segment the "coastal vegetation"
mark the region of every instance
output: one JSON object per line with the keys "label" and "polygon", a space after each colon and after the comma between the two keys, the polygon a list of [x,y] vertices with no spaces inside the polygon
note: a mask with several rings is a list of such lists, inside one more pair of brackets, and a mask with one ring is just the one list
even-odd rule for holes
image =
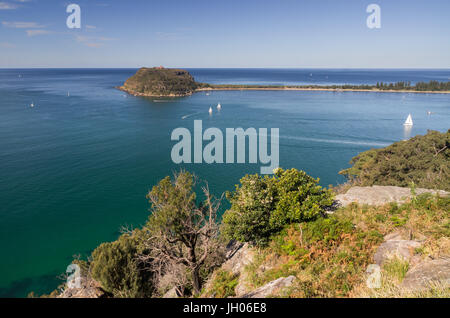
{"label": "coastal vegetation", "polygon": [[[200,181],[193,175],[184,171],[163,179],[147,194],[151,207],[149,219],[141,228],[124,231],[117,241],[100,244],[84,262],[78,259],[73,263],[81,265],[83,278],[95,281],[106,297],[240,297],[244,291],[258,290],[279,279],[290,278],[290,286],[274,296],[291,297],[450,297],[449,287],[437,284],[420,289],[408,289],[404,284],[413,265],[422,262],[429,264],[434,260],[450,258],[450,224],[448,218],[450,207],[450,197],[429,193],[415,195],[415,185],[411,185],[411,199],[402,203],[392,202],[381,205],[361,205],[354,203],[340,207],[335,206],[333,190],[321,187],[316,179],[299,170],[277,168],[273,176],[245,175],[234,190],[225,194],[231,205],[221,220],[219,215],[221,198],[214,198],[210,193],[207,184],[203,183],[201,197],[196,194]],[[448,170],[444,171],[441,164],[448,165],[448,133],[433,132],[378,150],[362,154],[355,159],[355,165],[347,171],[359,177],[358,182],[377,183],[386,180],[403,185],[409,182],[435,188],[448,187]],[[369,288],[366,283],[368,276],[367,269],[376,261],[381,246],[392,234],[396,241],[416,244],[411,258],[391,258],[380,263],[380,285],[376,288]],[[237,254],[235,262],[243,262],[240,266],[224,267],[235,252],[229,247],[236,243],[247,246],[247,254]],[[410,171],[403,166],[407,160],[419,161],[419,165]],[[447,174],[447,179],[438,178],[437,170]],[[57,297],[59,292],[54,292],[49,296]],[[435,173],[434,178],[425,178]]]}
{"label": "coastal vegetation", "polygon": [[386,91],[401,91],[424,92],[450,92],[450,82],[440,82],[436,81],[424,82],[419,82],[412,86],[410,82],[399,81],[401,82],[389,83],[378,82],[376,85],[365,85],[367,84],[357,85],[348,84],[340,85],[266,85],[251,85],[229,84],[202,84],[198,89],[203,89],[207,88],[214,89],[295,89],[309,89],[313,90],[315,89],[338,90]]}
{"label": "coastal vegetation", "polygon": [[391,260],[383,264],[381,274],[382,282],[378,289],[371,289],[366,286],[367,275],[366,270],[373,262],[373,258],[378,246],[383,242],[383,237],[391,232],[405,233],[405,238],[424,239],[423,247],[414,252],[417,257],[422,259],[443,257],[448,254],[450,232],[447,215],[450,207],[450,199],[437,197],[429,194],[417,196],[415,201],[399,205],[390,203],[382,206],[363,206],[354,204],[339,209],[331,215],[319,218],[311,222],[291,224],[272,237],[267,247],[256,249],[254,261],[247,266],[241,275],[246,277],[246,283],[249,289],[255,289],[279,278],[292,275],[296,277],[294,284],[282,294],[285,297],[411,297],[416,296],[439,297],[450,297],[449,288],[440,288],[424,290],[422,294],[406,290],[392,283],[401,284],[409,265],[408,261]]}
{"label": "coastal vegetation", "polygon": [[346,175],[349,179],[351,184],[365,186],[378,185],[409,186],[412,182],[417,187],[450,191],[450,130],[444,133],[434,131],[430,131],[424,136],[416,136],[407,141],[399,141],[385,148],[379,149],[373,149],[359,154],[351,160],[352,167],[341,171],[340,174]]}
{"label": "coastal vegetation", "polygon": [[450,82],[440,82],[436,81],[424,82],[419,82],[413,85],[409,82],[402,81],[394,83],[387,83],[379,82],[375,85],[353,85],[349,84],[341,85],[252,85],[230,84],[212,84],[196,82],[192,76],[188,71],[181,69],[174,69],[159,67],[147,68],[141,68],[121,86],[117,88],[135,96],[172,97],[186,96],[198,91],[213,90],[329,90],[338,91],[342,90],[365,91],[418,92],[450,92]]}

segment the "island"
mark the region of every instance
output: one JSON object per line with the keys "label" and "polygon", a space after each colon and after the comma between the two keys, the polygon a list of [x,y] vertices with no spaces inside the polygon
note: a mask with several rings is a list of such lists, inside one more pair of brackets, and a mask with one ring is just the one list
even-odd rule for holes
{"label": "island", "polygon": [[251,85],[229,84],[212,84],[196,82],[194,78],[187,70],[166,68],[161,66],[150,68],[142,67],[121,86],[116,88],[135,96],[162,97],[179,97],[192,95],[194,92],[218,90],[286,90],[309,91],[327,91],[342,92],[346,91],[361,92],[391,92],[414,93],[437,93],[446,94],[450,93],[450,82],[440,82],[436,81],[424,82],[419,82],[412,86],[410,82],[405,82],[387,83],[379,82],[375,85],[352,85],[348,84],[342,85]]}
{"label": "island", "polygon": [[141,68],[131,77],[125,82],[123,86],[117,87],[121,90],[135,96],[169,97],[177,97],[191,95],[200,86],[189,73],[188,71],[180,69],[173,69],[165,68],[161,67],[146,68],[146,67]]}

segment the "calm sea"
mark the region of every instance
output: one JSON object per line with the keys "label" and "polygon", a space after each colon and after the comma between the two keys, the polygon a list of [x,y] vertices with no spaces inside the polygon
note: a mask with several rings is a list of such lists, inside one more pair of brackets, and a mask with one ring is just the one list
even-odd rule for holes
{"label": "calm sea", "polygon": [[[7,69],[0,72],[0,296],[22,297],[32,290],[39,293],[52,291],[61,281],[56,277],[63,272],[75,254],[86,255],[101,242],[116,239],[121,225],[139,226],[147,220],[149,207],[144,195],[158,180],[180,168],[171,161],[170,153],[173,143],[169,137],[174,128],[185,127],[193,131],[193,120],[202,119],[204,128],[280,128],[280,166],[287,168],[294,167],[320,178],[322,185],[344,183],[338,171],[347,167],[350,159],[360,152],[373,148],[383,147],[408,136],[402,125],[408,114],[412,114],[414,125],[409,135],[425,134],[428,128],[445,132],[450,126],[450,95],[438,94],[278,91],[236,91],[197,93],[189,97],[155,102],[151,99],[128,96],[114,88],[134,73],[136,69],[49,69],[19,70]],[[336,70],[316,69],[298,70],[252,69],[190,69],[198,81],[213,83],[274,84],[374,84],[378,82],[450,80],[450,70]],[[200,165],[192,164],[182,166],[207,180],[215,193],[231,190],[244,174],[259,172],[259,164]],[[214,107],[219,102],[223,105],[220,114]],[[215,109],[211,117],[207,112],[210,106]]]}

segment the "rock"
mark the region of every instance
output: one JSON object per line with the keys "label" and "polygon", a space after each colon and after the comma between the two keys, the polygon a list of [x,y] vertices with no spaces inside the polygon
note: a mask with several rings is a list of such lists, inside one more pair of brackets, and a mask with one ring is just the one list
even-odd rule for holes
{"label": "rock", "polygon": [[378,248],[374,256],[374,260],[376,264],[380,265],[380,266],[386,262],[386,260],[391,259],[397,257],[409,262],[414,255],[414,250],[422,245],[421,243],[416,241],[410,240],[389,240],[382,243]]}
{"label": "rock", "polygon": [[[362,187],[356,186],[352,187],[344,194],[340,194],[336,196],[336,202],[337,200],[341,206],[346,206],[354,202],[361,204],[376,205],[382,205],[391,202],[403,203],[411,198],[411,191],[409,188],[393,186],[375,186],[368,187]],[[448,196],[450,193],[442,190],[434,190],[418,188],[416,191],[416,195],[427,193],[438,194],[442,196]]]}
{"label": "rock", "polygon": [[402,233],[398,231],[391,233],[384,236],[384,241],[389,241],[393,240],[395,241],[404,239],[404,235],[402,235]]}
{"label": "rock", "polygon": [[225,258],[227,260],[234,256],[236,252],[244,246],[244,243],[239,242],[235,240],[231,240],[227,245],[226,247]]}
{"label": "rock", "polygon": [[[234,275],[239,275],[239,280],[238,284],[235,289],[236,295],[240,295],[248,291],[246,284],[246,279],[244,271],[244,268],[253,261],[254,252],[246,242],[246,244],[242,243],[232,240],[227,244],[226,250],[225,261],[220,268],[225,271],[230,272]],[[215,278],[215,271],[209,278],[205,284],[204,289],[207,291],[212,288],[212,284]],[[213,294],[208,296],[213,297]]]}
{"label": "rock", "polygon": [[408,271],[401,285],[401,287],[411,291],[418,291],[423,290],[429,288],[430,283],[438,283],[446,287],[450,287],[450,258],[442,258],[434,260],[425,261],[418,264],[414,267]]}
{"label": "rock", "polygon": [[270,296],[274,296],[281,295],[284,289],[289,287],[292,285],[296,278],[295,276],[291,276],[287,277],[283,277],[276,280],[272,281],[257,289],[241,296],[243,298],[264,298]]}
{"label": "rock", "polygon": [[254,253],[247,243],[244,244],[233,253],[229,255],[233,255],[222,265],[222,269],[230,272],[236,275],[241,273],[246,265],[250,264],[253,261]]}
{"label": "rock", "polygon": [[178,293],[177,295],[176,287],[174,287],[172,288],[163,295],[162,298],[179,298]]}

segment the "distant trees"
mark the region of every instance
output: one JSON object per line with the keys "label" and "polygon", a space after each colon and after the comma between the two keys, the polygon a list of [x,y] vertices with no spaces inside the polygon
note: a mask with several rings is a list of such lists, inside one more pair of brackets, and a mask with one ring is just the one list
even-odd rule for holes
{"label": "distant trees", "polygon": [[375,88],[382,90],[403,90],[426,91],[450,91],[450,82],[440,82],[436,81],[424,82],[419,82],[412,86],[410,81],[401,81],[394,83],[389,83],[377,82]]}
{"label": "distant trees", "polygon": [[180,69],[168,69],[159,67],[157,68],[140,68],[133,76],[128,79],[120,89],[124,90],[130,93],[137,94],[141,94],[151,96],[183,96],[191,94],[198,88],[198,85],[188,71]]}
{"label": "distant trees", "polygon": [[340,89],[370,90],[376,89],[381,90],[400,90],[423,91],[450,91],[450,82],[440,82],[436,81],[424,82],[419,82],[412,86],[410,81],[399,81],[401,82],[391,83],[378,82],[374,85],[363,84],[359,85],[346,84],[340,85],[287,85],[283,86],[277,85],[260,85],[218,84],[211,85],[203,84],[199,87],[207,87],[221,89],[255,89],[274,88],[278,89],[301,88],[308,88]]}

